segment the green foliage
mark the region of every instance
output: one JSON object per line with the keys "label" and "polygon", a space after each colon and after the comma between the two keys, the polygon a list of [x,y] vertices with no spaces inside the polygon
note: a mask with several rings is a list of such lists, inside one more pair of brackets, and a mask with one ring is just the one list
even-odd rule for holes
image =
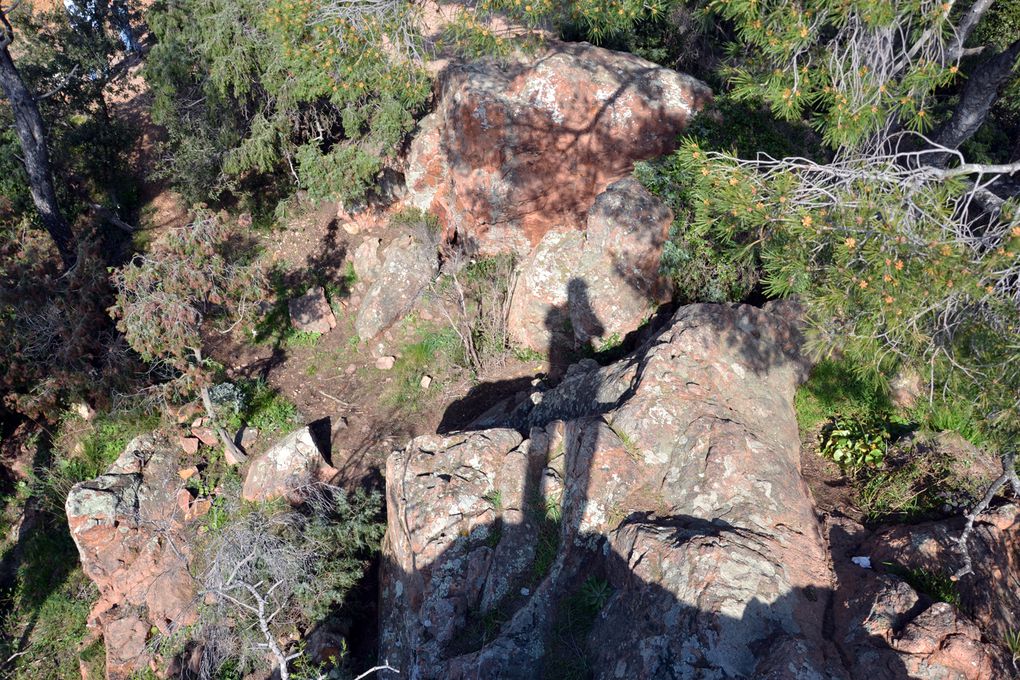
{"label": "green foliage", "polygon": [[[673,211],[675,218],[662,254],[661,270],[673,280],[677,297],[683,302],[724,302],[745,300],[759,282],[761,262],[744,251],[744,241],[727,238],[707,223],[697,219],[697,178],[676,154],[651,162],[637,163],[634,176],[647,188],[662,199]],[[822,153],[816,138],[805,125],[776,119],[767,109],[740,101],[724,92],[714,103],[712,112],[697,116],[688,132],[703,148],[729,150],[738,155],[767,154],[774,157],[797,155],[817,156]]]}
{"label": "green foliage", "polygon": [[260,435],[280,436],[294,429],[299,421],[298,414],[296,406],[265,381],[260,380],[241,380],[234,384],[240,393],[239,398],[233,409],[225,413],[225,426],[232,431],[236,431],[243,427],[251,427],[259,431]]}
{"label": "green foliage", "polygon": [[[949,6],[930,2],[890,2],[875,0],[838,4],[820,0],[809,0],[803,3],[762,3],[755,0],[711,0],[709,10],[734,25],[739,41],[732,46],[733,65],[728,74],[737,99],[764,100],[778,116],[791,120],[811,115],[830,147],[853,146],[885,126],[888,120],[901,120],[907,128],[924,131],[931,126],[934,91],[953,82],[959,70],[955,65],[942,65],[937,59],[950,37]],[[889,31],[912,36],[913,59],[905,59],[877,37]]]}
{"label": "green foliage", "polygon": [[[86,624],[93,602],[98,596],[97,590],[78,565],[78,554],[65,523],[61,524],[58,519],[56,523],[35,527],[21,547],[22,552],[12,591],[0,594],[1,623],[0,650],[5,659],[12,657],[5,668],[12,680],[31,680],[37,678],[80,678],[78,650],[87,635]],[[11,657],[19,651],[26,652],[21,656]]]}
{"label": "green foliage", "polygon": [[946,431],[951,431],[959,434],[965,439],[976,446],[987,446],[990,441],[972,402],[961,399],[951,399],[937,398],[933,401],[921,400],[912,412],[913,419],[919,423],[927,430],[934,433]]}
{"label": "green foliage", "polygon": [[1006,274],[1020,257],[1020,225],[1015,207],[1007,203],[1003,211],[983,233],[980,247],[950,229],[966,230],[958,221],[958,201],[963,201],[967,185],[960,181],[905,180],[896,174],[900,166],[862,156],[827,165],[806,161],[751,164],[703,150],[695,140],[687,140],[677,157],[680,166],[695,183],[693,224],[728,249],[736,249],[746,263],[762,262],[766,294],[773,296],[798,295],[808,309],[809,349],[821,357],[837,351],[876,374],[889,374],[902,365],[931,377],[949,393],[973,400],[991,424],[1004,430],[1019,426],[1014,397],[1020,390],[1020,372],[1016,370],[1014,339],[1020,316],[1010,296],[1012,281]]}
{"label": "green foliage", "polygon": [[[64,8],[42,11],[24,5],[10,17],[15,31],[14,52],[17,66],[30,91],[39,95],[54,93],[38,101],[40,112],[46,124],[47,144],[59,202],[65,215],[72,223],[89,212],[91,204],[99,204],[112,210],[130,222],[138,206],[137,185],[128,163],[128,156],[137,137],[137,131],[120,117],[115,117],[108,108],[105,97],[122,95],[125,86],[116,80],[118,73],[111,65],[119,57],[117,44],[107,32],[92,30],[87,22],[70,21]],[[27,178],[20,160],[21,152],[12,127],[10,107],[5,102],[0,110],[0,233],[23,224],[40,227],[29,193]],[[108,228],[106,234],[111,244],[124,239],[115,228]],[[83,2],[83,11],[103,12],[98,2],[87,7]]]}
{"label": "green foliage", "polygon": [[[393,155],[430,93],[430,78],[414,61],[385,48],[387,44],[413,47],[421,42],[411,21],[414,7],[395,3],[389,15],[372,15],[379,8],[341,5],[329,0],[307,0],[293,4],[284,0],[183,0],[158,3],[147,16],[158,42],[149,55],[145,74],[154,94],[153,118],[169,129],[168,162],[163,171],[190,200],[216,198],[224,189],[241,190],[240,182],[250,175],[270,176],[290,166],[310,196],[359,200],[371,188],[380,169]],[[346,20],[337,13],[351,12]]]}
{"label": "green foliage", "polygon": [[128,443],[137,436],[150,433],[161,425],[160,414],[137,407],[110,412],[97,413],[91,422],[83,422],[79,416],[67,412],[63,414],[57,440],[56,456],[50,465],[37,472],[33,492],[48,511],[57,516],[64,514],[64,505],[70,489],[77,483],[92,479],[104,473],[126,448]]}
{"label": "green foliage", "polygon": [[116,301],[110,311],[131,347],[147,362],[165,362],[181,375],[184,390],[205,384],[207,368],[202,361],[202,324],[207,317],[216,316],[243,319],[251,312],[263,286],[261,272],[255,265],[237,261],[239,254],[229,240],[230,232],[226,224],[216,216],[204,214],[189,226],[173,230],[146,255],[139,255],[130,263],[110,273],[117,292]]}
{"label": "green foliage", "polygon": [[385,529],[385,523],[381,521],[381,495],[377,492],[368,493],[360,489],[350,494],[338,490],[332,493],[330,502],[317,511],[305,527],[307,539],[327,549],[316,552],[311,566],[312,575],[297,591],[297,601],[305,620],[313,622],[320,621],[342,603],[364,574],[368,557],[378,551]]}
{"label": "green foliage", "polygon": [[1011,656],[1013,664],[1016,665],[1019,660],[1020,662],[1020,630],[1016,629],[1011,629],[1006,632],[1003,640],[1003,644]]}
{"label": "green foliage", "polygon": [[832,460],[846,472],[853,476],[866,467],[875,467],[881,465],[885,458],[890,434],[885,423],[871,419],[851,418],[843,418],[831,422],[821,431],[819,454]]}
{"label": "green foliage", "polygon": [[898,576],[908,583],[915,590],[929,597],[934,601],[947,603],[957,608],[961,607],[961,598],[955,582],[950,575],[931,571],[923,568],[910,568],[886,561],[883,565],[889,572]]}
{"label": "green foliage", "polygon": [[865,367],[845,360],[826,359],[819,362],[813,367],[808,380],[798,388],[795,398],[795,406],[801,430],[811,430],[826,420],[839,417],[868,418],[890,413],[892,405],[885,389]]}

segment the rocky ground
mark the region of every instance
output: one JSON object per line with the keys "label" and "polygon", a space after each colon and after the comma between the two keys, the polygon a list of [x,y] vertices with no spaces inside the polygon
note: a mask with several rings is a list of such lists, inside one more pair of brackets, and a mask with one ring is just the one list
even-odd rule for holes
{"label": "rocky ground", "polygon": [[[378,655],[410,678],[869,678],[989,679],[1011,677],[1015,670],[1002,641],[1020,626],[1020,508],[1002,504],[979,520],[973,543],[978,569],[954,586],[955,600],[923,575],[952,573],[959,565],[959,519],[867,528],[835,470],[816,457],[794,411],[794,392],[808,374],[797,304],[670,306],[669,284],[658,273],[658,259],[673,215],[629,175],[634,163],[673,149],[678,134],[712,97],[706,85],[638,58],[574,44],[504,66],[488,62],[450,66],[441,80],[436,111],[423,120],[407,154],[406,182],[391,186],[392,203],[360,211],[329,203],[304,210],[269,235],[251,231],[272,265],[275,296],[262,301],[262,320],[252,328],[208,329],[206,353],[223,364],[228,380],[262,379],[296,405],[302,427],[286,437],[238,432],[249,459],[237,467],[245,499],[299,501],[300,487],[314,480],[385,488],[387,530],[379,573]],[[105,640],[107,677],[126,678],[160,658],[150,643],[192,620],[197,605],[190,546],[224,490],[188,484],[199,471],[197,455],[216,440],[198,413],[183,409],[173,430],[135,439],[106,474],[72,489],[65,511],[85,572],[100,590],[90,629]],[[481,282],[481,308],[494,301],[508,345],[473,364],[463,333],[471,331],[458,290]],[[477,274],[480,261],[497,273],[499,257],[516,258],[515,272],[496,282]],[[430,211],[438,221],[406,216],[408,207]]]}

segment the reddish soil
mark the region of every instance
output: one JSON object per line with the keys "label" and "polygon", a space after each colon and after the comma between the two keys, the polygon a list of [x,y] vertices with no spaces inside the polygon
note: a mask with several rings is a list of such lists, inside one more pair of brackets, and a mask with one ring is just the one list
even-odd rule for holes
{"label": "reddish soil", "polygon": [[862,513],[855,507],[852,487],[849,480],[832,460],[822,457],[818,452],[819,427],[801,434],[801,468],[802,476],[815,501],[816,511],[819,515],[828,514],[850,517],[856,521],[862,521]]}

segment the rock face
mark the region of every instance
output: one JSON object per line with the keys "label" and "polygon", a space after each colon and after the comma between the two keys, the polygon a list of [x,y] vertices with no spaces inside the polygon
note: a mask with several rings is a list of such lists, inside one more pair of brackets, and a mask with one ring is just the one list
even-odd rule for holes
{"label": "rock face", "polygon": [[525,256],[551,229],[580,229],[597,195],[613,182],[629,173],[635,161],[656,157],[675,148],[678,133],[712,96],[702,82],[636,57],[583,44],[560,44],[533,60],[503,64],[490,60],[452,67],[445,77],[437,111],[424,119],[410,152],[407,179],[410,202],[439,216],[449,236],[484,255],[512,251]]}
{"label": "rock face", "polygon": [[252,462],[245,477],[242,493],[244,499],[250,501],[266,501],[289,496],[296,490],[311,483],[330,478],[335,471],[324,459],[308,427],[303,427],[285,437]]}
{"label": "rock face", "polygon": [[438,259],[435,247],[411,236],[404,236],[394,240],[383,252],[383,263],[374,270],[375,280],[364,297],[356,317],[355,328],[361,340],[369,340],[408,313],[420,294],[438,272]]}
{"label": "rock face", "polygon": [[571,653],[598,678],[824,679],[977,678],[1007,677],[998,650],[983,641],[975,625],[949,605],[924,603],[903,580],[852,567],[869,579],[868,603],[891,612],[887,628],[848,623],[863,612],[838,571],[799,468],[799,437],[792,403],[795,387],[804,374],[796,309],[791,306],[695,305],[679,309],[669,326],[633,355],[604,369],[589,363],[574,369],[555,390],[535,394],[507,420],[507,427],[419,438],[390,456],[387,466],[387,534],[382,581],[381,656],[412,678],[540,678],[563,661],[563,631],[578,624],[563,620],[576,598],[598,593],[598,611]]}
{"label": "rock face", "polygon": [[509,313],[509,325],[514,342],[540,352],[590,342],[598,343],[613,337],[621,338],[636,328],[662,303],[668,300],[669,282],[659,275],[659,259],[673,216],[670,210],[632,178],[625,178],[609,186],[595,201],[587,216],[585,232],[555,230],[547,233],[535,249],[523,262]]}
{"label": "rock face", "polygon": [[189,625],[192,621],[195,589],[187,567],[187,543],[180,538],[185,518],[176,498],[181,487],[174,443],[150,437],[139,437],[131,442],[107,473],[93,480],[75,485],[67,497],[66,510],[71,534],[77,546],[85,573],[99,587],[100,597],[90,615],[90,627],[102,631],[107,651],[106,676],[115,680],[127,678],[147,665],[150,657],[146,644],[151,627],[169,636],[172,625]]}
{"label": "rock face", "polygon": [[303,296],[290,300],[288,304],[291,323],[294,328],[300,331],[324,334],[336,327],[337,323],[335,316],[327,301],[322,286],[317,286],[309,289]]}

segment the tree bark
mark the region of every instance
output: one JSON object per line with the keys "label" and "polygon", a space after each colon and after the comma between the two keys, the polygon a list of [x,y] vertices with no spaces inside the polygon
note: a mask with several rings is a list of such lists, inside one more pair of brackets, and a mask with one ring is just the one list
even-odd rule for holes
{"label": "tree bark", "polygon": [[[1006,49],[975,67],[961,94],[960,99],[950,119],[934,133],[933,140],[945,147],[955,149],[973,136],[984,122],[1002,87],[1011,76],[1020,53],[1020,38]],[[944,165],[950,157],[946,154],[937,159],[937,165]]]}
{"label": "tree bark", "polygon": [[28,90],[11,56],[8,48],[13,38],[13,30],[5,15],[0,10],[0,86],[13,112],[14,126],[22,150],[24,166],[28,175],[30,192],[42,223],[54,241],[66,268],[73,266],[76,260],[77,252],[74,234],[60,210],[54,186],[46,140],[45,127],[35,99]]}

